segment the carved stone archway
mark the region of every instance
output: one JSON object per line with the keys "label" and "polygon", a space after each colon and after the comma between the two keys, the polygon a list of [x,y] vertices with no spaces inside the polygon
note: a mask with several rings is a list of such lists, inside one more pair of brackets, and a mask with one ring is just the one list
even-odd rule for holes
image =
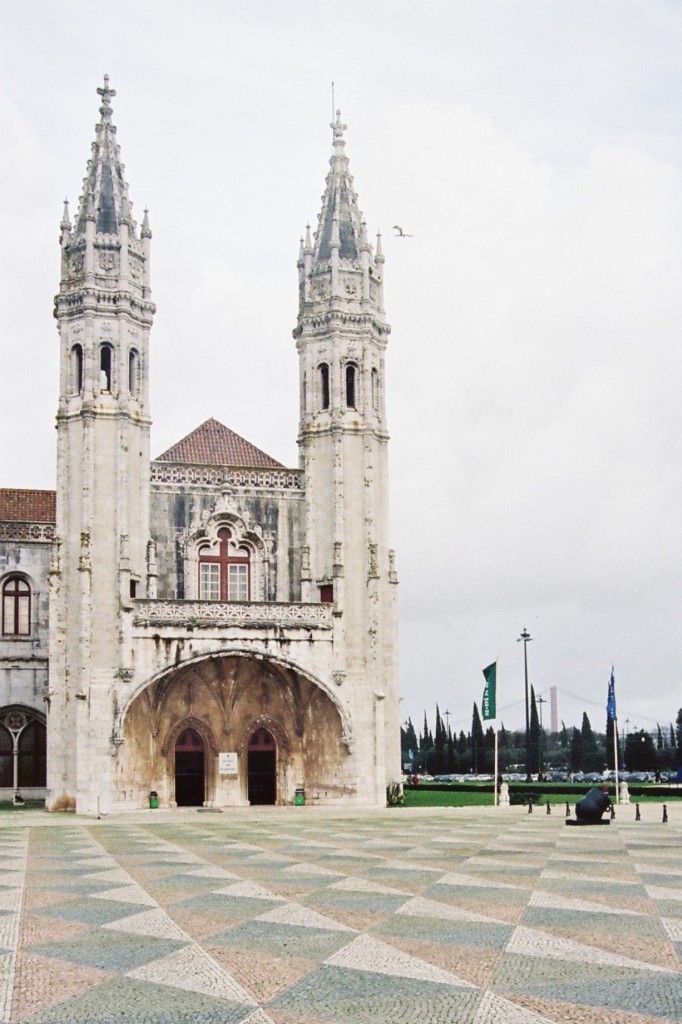
{"label": "carved stone archway", "polygon": [[[149,684],[127,707],[122,729],[123,742],[118,746],[117,765],[121,791],[144,805],[152,790],[158,792],[161,806],[172,806],[176,803],[174,750],[178,738],[185,729],[195,729],[206,750],[205,803],[220,806],[243,806],[248,804],[248,744],[256,729],[265,728],[274,738],[277,750],[276,767],[276,803],[293,803],[296,789],[305,786],[313,802],[317,793],[319,802],[333,802],[354,792],[353,763],[344,740],[344,723],[336,703],[315,683],[285,666],[259,658],[248,658],[228,653],[182,665]],[[236,765],[221,772],[220,764]]]}

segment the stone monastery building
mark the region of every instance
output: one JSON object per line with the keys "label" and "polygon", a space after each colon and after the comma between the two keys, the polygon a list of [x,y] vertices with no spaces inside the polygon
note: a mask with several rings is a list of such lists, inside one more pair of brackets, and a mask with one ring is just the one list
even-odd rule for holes
{"label": "stone monastery building", "polygon": [[112,121],[112,91],[105,77],[94,144],[73,223],[66,204],[61,225],[61,280],[55,306],[60,348],[56,491],[0,490],[0,589],[3,597],[0,649],[0,799],[45,797],[47,809],[93,814],[149,806],[152,791],[162,807],[313,803],[382,806],[387,783],[400,775],[400,733],[397,673],[396,572],[388,535],[388,483],[384,356],[390,328],[384,319],[382,241],[371,247],[350,177],[340,113],[333,124],[333,148],[317,230],[302,240],[299,259],[299,312],[294,334],[299,363],[299,468],[287,468],[213,418],[150,461],[149,379],[153,349],[150,336],[154,314],[149,273],[151,234],[147,214],[137,229]]}

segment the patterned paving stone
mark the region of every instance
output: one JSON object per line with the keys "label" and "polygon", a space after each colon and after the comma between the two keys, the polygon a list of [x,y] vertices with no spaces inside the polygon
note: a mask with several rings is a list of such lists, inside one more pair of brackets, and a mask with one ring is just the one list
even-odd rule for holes
{"label": "patterned paving stone", "polygon": [[348,943],[348,932],[333,931],[328,929],[302,928],[255,920],[237,926],[227,931],[211,937],[211,944],[246,949],[252,949],[272,956],[302,958],[318,963],[323,961],[331,954]]}
{"label": "patterned paving stone", "polygon": [[477,809],[409,815],[304,813],[275,808],[216,815],[145,813],[116,821],[28,816],[7,843],[0,837],[0,924],[0,1022],[180,1024],[191,1021],[245,1024],[462,1024],[655,1024],[682,1019],[682,870],[679,857],[682,817],[671,814],[671,827],[614,824],[600,836],[566,829],[562,817]]}
{"label": "patterned paving stone", "polygon": [[181,943],[170,940],[160,940],[147,936],[137,936],[133,944],[128,935],[104,932],[99,930],[72,937],[65,941],[42,944],[31,947],[30,953],[92,967],[118,974],[124,974],[154,960],[158,960],[178,949]]}
{"label": "patterned paving stone", "polygon": [[471,1020],[481,1000],[481,992],[476,989],[346,969],[325,965],[268,1003],[267,1010],[272,1011],[279,1009],[298,1010],[305,1014],[303,1019],[325,1024],[375,1024],[379,1021],[404,1023],[420,1021],[442,1022]]}
{"label": "patterned paving stone", "polygon": [[308,974],[318,966],[317,962],[306,960],[301,957],[280,957],[249,949],[242,949],[231,946],[215,946],[210,944],[206,945],[207,952],[259,1002],[264,1005]]}
{"label": "patterned paving stone", "polygon": [[108,981],[100,986],[70,1000],[38,1011],[23,1019],[30,1024],[169,1024],[245,1024],[252,1012],[252,1007],[207,995],[125,978]]}
{"label": "patterned paving stone", "polygon": [[59,1003],[67,1003],[75,997],[100,987],[111,975],[107,972],[94,968],[71,964],[67,966],[63,961],[40,957],[28,952],[23,952],[18,955],[11,1021],[22,1021],[30,1018],[33,1013]]}

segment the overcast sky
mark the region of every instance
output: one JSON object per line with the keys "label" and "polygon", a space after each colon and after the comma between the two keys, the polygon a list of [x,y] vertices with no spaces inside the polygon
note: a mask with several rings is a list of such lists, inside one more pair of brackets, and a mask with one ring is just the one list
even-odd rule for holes
{"label": "overcast sky", "polygon": [[[317,217],[331,150],[331,81],[347,127],[347,151],[370,237],[384,235],[387,317],[393,328],[387,354],[393,536],[399,574],[402,714],[420,728],[425,710],[449,710],[451,728],[469,730],[473,702],[482,700],[482,668],[498,658],[498,705],[507,728],[524,720],[522,628],[529,628],[529,680],[545,698],[557,686],[559,719],[578,726],[583,712],[603,731],[608,677],[614,663],[620,727],[654,728],[674,720],[682,701],[681,386],[682,260],[682,5],[676,0],[345,0],[120,0],[113,7],[84,0],[1,0],[2,253],[0,486],[53,488],[59,344],[51,310],[59,273],[58,227],[65,195],[75,210],[98,115],[97,89],[106,72],[117,94],[112,104],[136,218],[148,205],[152,235],[152,290],[158,310],[152,334],[152,455],[157,455],[212,415],[287,465],[297,466],[296,262],[300,235]],[[392,238],[396,222],[414,237]]]}

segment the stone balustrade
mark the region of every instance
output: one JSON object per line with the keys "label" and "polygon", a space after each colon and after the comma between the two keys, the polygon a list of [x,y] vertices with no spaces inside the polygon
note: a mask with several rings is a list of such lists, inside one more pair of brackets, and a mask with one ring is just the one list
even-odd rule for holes
{"label": "stone balustrade", "polygon": [[180,626],[188,630],[230,626],[245,628],[279,628],[332,629],[332,605],[324,603],[238,602],[222,602],[191,600],[141,600],[133,602],[133,625],[147,627]]}

